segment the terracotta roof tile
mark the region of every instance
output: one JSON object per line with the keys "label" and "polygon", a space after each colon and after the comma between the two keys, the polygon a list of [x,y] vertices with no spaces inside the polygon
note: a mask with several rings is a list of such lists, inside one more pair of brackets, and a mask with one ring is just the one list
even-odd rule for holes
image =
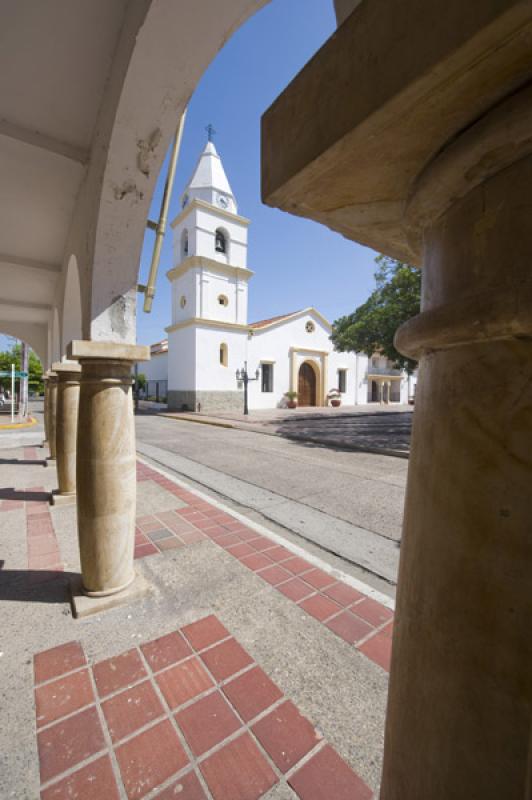
{"label": "terracotta roof tile", "polygon": [[267,319],[258,321],[250,324],[249,327],[255,329],[264,327],[272,323],[286,319],[290,318],[296,314],[300,313],[300,310],[277,316]]}

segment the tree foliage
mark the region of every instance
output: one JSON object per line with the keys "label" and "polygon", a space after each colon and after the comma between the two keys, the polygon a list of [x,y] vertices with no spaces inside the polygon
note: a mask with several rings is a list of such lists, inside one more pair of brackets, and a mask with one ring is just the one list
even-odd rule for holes
{"label": "tree foliage", "polygon": [[[30,349],[29,356],[29,378],[28,382],[31,391],[42,392],[43,388],[43,383],[42,378],[43,370],[41,362],[34,352]],[[15,363],[15,370],[21,371],[21,345],[19,343],[14,345],[8,350],[4,351],[0,351],[0,371],[11,372],[11,364]],[[0,378],[0,384],[9,389],[10,387],[10,378]]]}
{"label": "tree foliage", "polygon": [[404,356],[397,351],[393,342],[395,333],[402,324],[420,312],[421,274],[419,270],[404,263],[380,254],[376,259],[377,269],[375,273],[376,288],[365,302],[351,314],[340,318],[334,322],[331,338],[336,350],[343,352],[349,351],[366,353],[369,357],[376,352],[380,352],[394,363],[395,368],[405,369],[410,373],[416,368],[416,362]]}

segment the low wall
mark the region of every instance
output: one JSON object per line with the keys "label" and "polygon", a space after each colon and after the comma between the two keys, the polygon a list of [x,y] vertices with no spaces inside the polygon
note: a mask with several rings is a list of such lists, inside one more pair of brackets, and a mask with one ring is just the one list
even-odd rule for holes
{"label": "low wall", "polygon": [[224,411],[239,412],[243,411],[243,392],[235,391],[170,390],[168,392],[168,410],[181,411],[185,405],[185,410],[194,411],[200,411],[204,413]]}

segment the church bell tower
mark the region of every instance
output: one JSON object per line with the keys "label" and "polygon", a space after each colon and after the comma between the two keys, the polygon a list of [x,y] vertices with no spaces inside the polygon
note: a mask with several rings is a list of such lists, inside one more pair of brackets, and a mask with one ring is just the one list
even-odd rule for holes
{"label": "church bell tower", "polygon": [[237,203],[212,139],[213,127],[208,125],[209,137],[191,178],[181,197],[181,212],[173,222],[173,268],[167,273],[172,285],[172,327],[191,320],[214,321],[238,325],[247,325],[248,281],[253,274],[247,267],[247,232],[249,220],[239,215]]}

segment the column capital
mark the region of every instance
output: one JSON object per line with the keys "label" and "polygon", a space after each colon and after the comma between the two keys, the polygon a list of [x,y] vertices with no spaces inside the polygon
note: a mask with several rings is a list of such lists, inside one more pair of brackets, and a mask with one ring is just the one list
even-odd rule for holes
{"label": "column capital", "polygon": [[52,368],[57,375],[59,380],[71,380],[79,377],[82,370],[81,364],[77,361],[71,360],[66,360],[61,362],[57,362],[52,365]]}
{"label": "column capital", "polygon": [[103,341],[74,340],[67,346],[67,354],[70,359],[75,359],[82,362],[87,360],[102,361],[106,360],[131,362],[146,361],[150,360],[150,347],[145,345],[137,345],[117,342]]}

